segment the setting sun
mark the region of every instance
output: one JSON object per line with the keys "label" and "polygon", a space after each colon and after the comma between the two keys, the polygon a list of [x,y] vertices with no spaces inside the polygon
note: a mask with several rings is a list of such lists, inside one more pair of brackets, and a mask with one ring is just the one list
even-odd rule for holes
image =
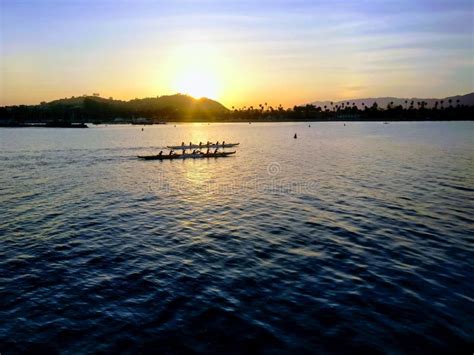
{"label": "setting sun", "polygon": [[217,76],[209,70],[191,69],[177,76],[176,81],[174,85],[175,91],[183,94],[187,94],[196,98],[200,98],[205,97],[213,99],[217,99],[219,94]]}
{"label": "setting sun", "polygon": [[221,97],[222,83],[226,72],[223,65],[225,61],[217,50],[213,45],[206,43],[196,43],[192,39],[188,39],[182,44],[172,49],[167,59],[167,64],[169,75],[168,80],[172,91],[190,95],[196,98],[206,97],[217,100]]}

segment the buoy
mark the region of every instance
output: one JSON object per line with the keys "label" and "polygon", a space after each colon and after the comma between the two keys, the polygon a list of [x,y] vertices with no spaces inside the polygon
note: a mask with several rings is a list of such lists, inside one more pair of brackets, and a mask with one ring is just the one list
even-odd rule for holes
{"label": "buoy", "polygon": [[294,139],[297,139],[297,134],[295,132]]}

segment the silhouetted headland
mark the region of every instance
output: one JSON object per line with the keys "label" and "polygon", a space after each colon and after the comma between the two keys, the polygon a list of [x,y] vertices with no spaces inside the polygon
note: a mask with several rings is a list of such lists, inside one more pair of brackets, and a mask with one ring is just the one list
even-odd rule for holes
{"label": "silhouetted headland", "polygon": [[218,102],[207,98],[196,99],[190,96],[180,94],[124,101],[102,98],[97,95],[66,98],[38,105],[0,106],[0,127],[19,127],[29,126],[48,127],[84,127],[87,122],[95,123],[162,124],[168,122],[239,122],[308,121],[435,121],[474,120],[474,93],[469,94],[441,99],[400,99],[394,98],[362,99],[333,102],[327,101],[285,108],[281,105],[274,107],[265,103],[260,105],[229,109]]}

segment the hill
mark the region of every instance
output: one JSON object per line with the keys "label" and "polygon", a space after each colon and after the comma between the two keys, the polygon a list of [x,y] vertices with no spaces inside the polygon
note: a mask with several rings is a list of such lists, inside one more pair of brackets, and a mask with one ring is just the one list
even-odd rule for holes
{"label": "hill", "polygon": [[404,98],[388,97],[370,98],[352,99],[337,101],[333,101],[331,107],[331,101],[315,101],[310,104],[322,107],[327,106],[330,110],[332,106],[341,106],[342,104],[351,106],[354,104],[360,109],[366,106],[372,106],[374,102],[377,102],[378,106],[385,109],[390,103],[393,106],[398,106],[400,105],[405,108],[409,108],[412,103],[414,108],[418,108],[418,102],[426,102],[425,107],[430,108],[435,107],[437,101],[439,108],[452,106],[461,105],[474,106],[474,93],[468,93],[470,94],[453,96],[439,99],[435,98]]}
{"label": "hill", "polygon": [[92,122],[143,123],[149,123],[165,121],[214,121],[230,111],[219,102],[206,98],[196,99],[187,95],[178,94],[125,101],[102,98],[96,94],[92,96],[83,96],[59,99],[49,102],[43,102],[39,105],[27,105],[0,107],[0,121],[6,122],[6,124],[15,123],[61,122],[72,123]]}
{"label": "hill", "polygon": [[151,98],[135,99],[127,101],[108,99],[97,96],[88,96],[74,97],[55,100],[48,103],[42,103],[42,105],[51,106],[64,105],[79,108],[84,108],[91,102],[98,104],[122,107],[130,107],[136,110],[155,110],[170,109],[170,108],[182,111],[196,111],[213,112],[217,113],[222,112],[228,112],[227,108],[218,102],[207,98],[196,99],[190,96],[181,94],[171,95],[159,96]]}

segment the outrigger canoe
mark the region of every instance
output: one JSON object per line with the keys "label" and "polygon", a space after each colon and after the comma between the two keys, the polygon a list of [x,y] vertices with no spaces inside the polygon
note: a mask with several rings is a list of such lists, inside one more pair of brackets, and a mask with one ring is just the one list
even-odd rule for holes
{"label": "outrigger canoe", "polygon": [[200,145],[196,144],[189,145],[169,146],[167,146],[167,148],[176,150],[180,149],[182,150],[193,149],[214,148],[229,148],[234,147],[239,145],[241,143],[227,143],[223,144],[218,144],[220,145],[212,144],[204,144]]}
{"label": "outrigger canoe", "polygon": [[199,154],[201,153],[193,154],[177,154],[169,155],[169,154],[142,156],[138,156],[138,158],[146,160],[162,160],[185,159],[191,158],[195,159],[206,158],[211,158],[226,157],[232,155],[236,153],[236,151],[231,151],[233,152],[221,152],[205,154],[205,153]]}

